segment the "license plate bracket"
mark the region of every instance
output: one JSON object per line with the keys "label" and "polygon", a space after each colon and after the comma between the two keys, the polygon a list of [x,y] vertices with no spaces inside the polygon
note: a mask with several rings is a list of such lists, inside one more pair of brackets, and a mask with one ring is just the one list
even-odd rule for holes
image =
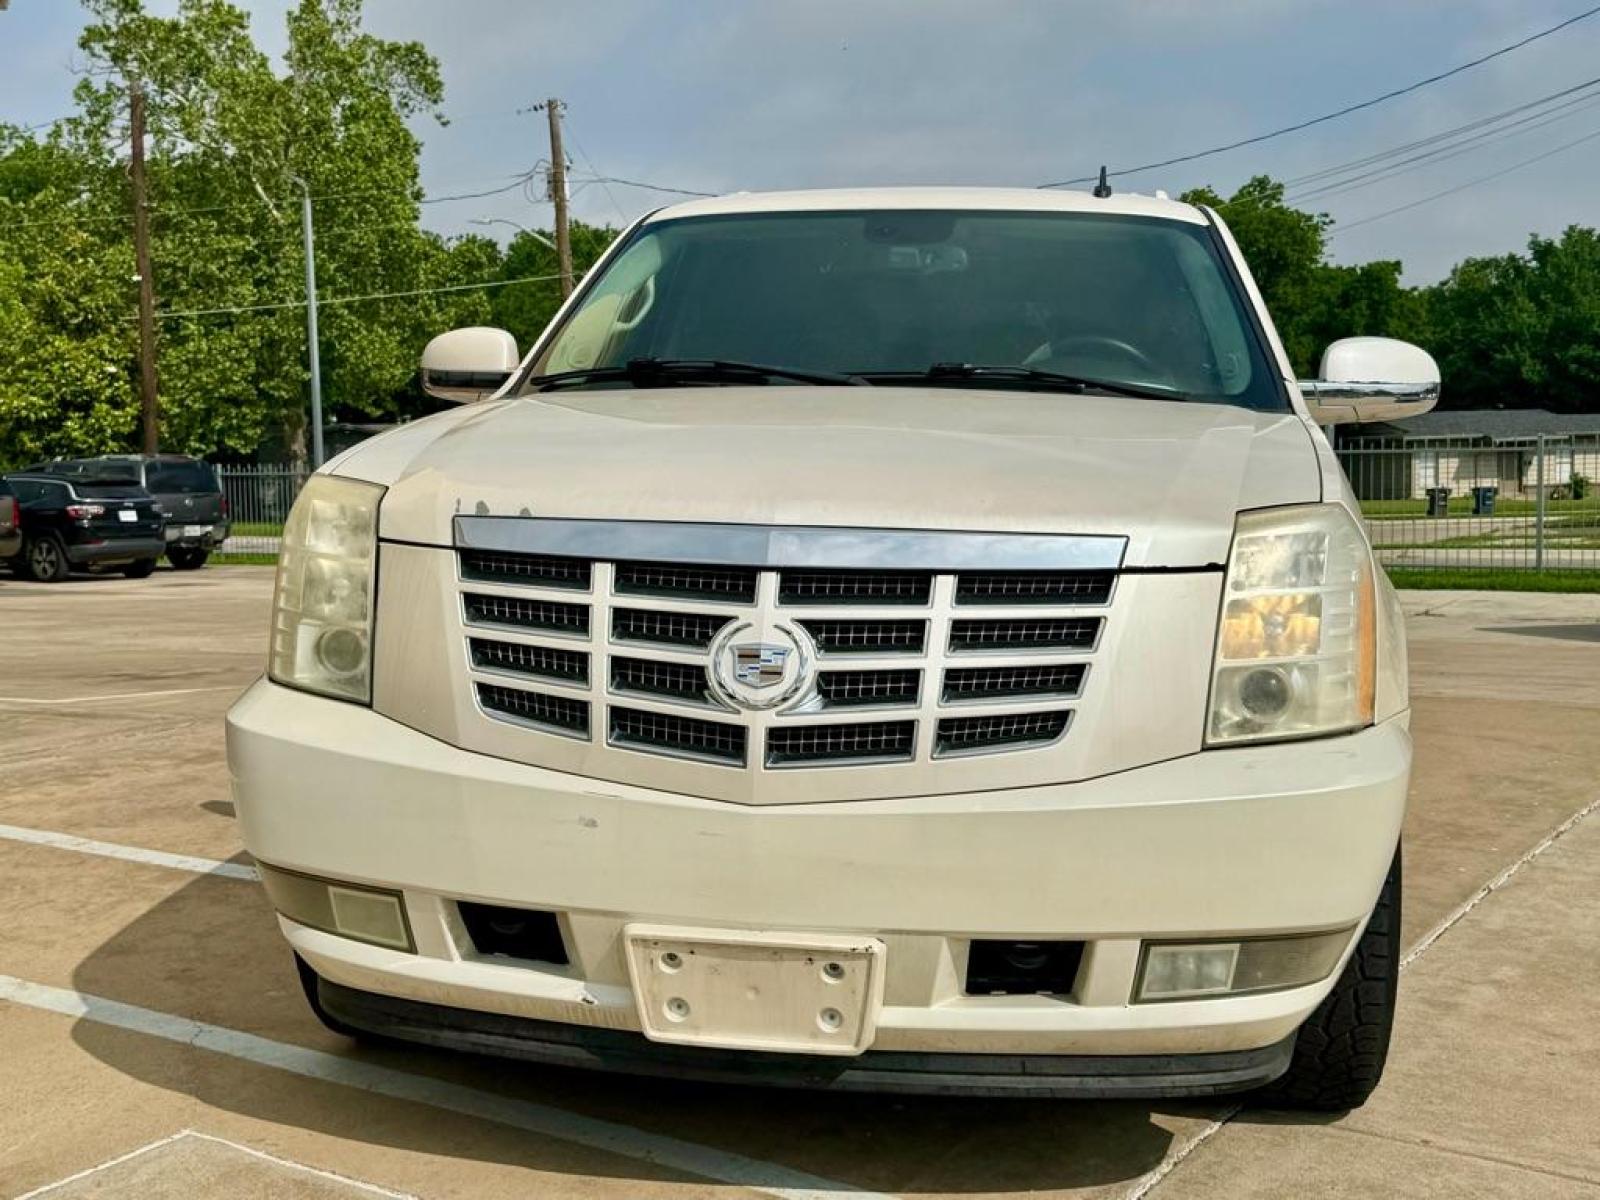
{"label": "license plate bracket", "polygon": [[747,1050],[837,1056],[859,1055],[872,1044],[882,1003],[884,976],[884,944],[873,937],[848,935],[814,935],[631,924],[624,929],[626,955],[643,1033],[653,1041]]}

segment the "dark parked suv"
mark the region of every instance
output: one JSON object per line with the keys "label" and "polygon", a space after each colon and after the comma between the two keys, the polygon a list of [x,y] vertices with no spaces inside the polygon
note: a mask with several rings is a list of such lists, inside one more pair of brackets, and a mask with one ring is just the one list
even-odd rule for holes
{"label": "dark parked suv", "polygon": [[74,567],[112,567],[132,578],[142,578],[152,573],[165,546],[162,517],[152,496],[136,483],[20,474],[6,477],[19,505],[22,542],[21,553],[12,560],[18,573],[40,581],[55,582],[66,578]]}
{"label": "dark parked suv", "polygon": [[186,455],[165,454],[161,455],[109,455],[85,459],[59,460],[29,468],[30,472],[72,477],[121,478],[140,483],[156,500],[166,519],[166,554],[174,569],[189,570],[201,568],[212,551],[220,547],[229,533],[228,505],[211,465]]}

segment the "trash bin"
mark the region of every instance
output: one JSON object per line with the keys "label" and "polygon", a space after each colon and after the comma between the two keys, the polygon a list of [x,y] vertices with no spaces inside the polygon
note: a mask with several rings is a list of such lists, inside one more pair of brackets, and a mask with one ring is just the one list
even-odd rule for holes
{"label": "trash bin", "polygon": [[1427,512],[1430,517],[1445,517],[1448,513],[1448,502],[1451,492],[1450,488],[1437,487],[1427,489],[1426,494],[1428,507]]}
{"label": "trash bin", "polygon": [[1481,516],[1493,516],[1498,489],[1496,486],[1477,486],[1472,489],[1473,495],[1473,514]]}

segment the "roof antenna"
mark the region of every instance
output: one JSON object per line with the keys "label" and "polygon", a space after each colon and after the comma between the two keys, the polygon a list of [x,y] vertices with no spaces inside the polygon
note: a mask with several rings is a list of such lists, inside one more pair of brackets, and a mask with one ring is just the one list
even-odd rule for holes
{"label": "roof antenna", "polygon": [[1111,197],[1113,193],[1108,181],[1106,165],[1102,165],[1099,172],[1098,182],[1094,188],[1092,193],[1095,198],[1103,199]]}

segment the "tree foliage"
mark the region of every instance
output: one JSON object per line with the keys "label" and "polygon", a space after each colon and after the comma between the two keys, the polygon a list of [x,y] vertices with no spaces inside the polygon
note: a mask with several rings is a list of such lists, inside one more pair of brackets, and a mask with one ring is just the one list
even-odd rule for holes
{"label": "tree foliage", "polygon": [[[230,0],[182,0],[172,18],[149,15],[138,0],[84,0],[90,17],[79,41],[89,69],[76,89],[76,116],[38,139],[0,125],[0,335],[9,351],[0,368],[0,462],[129,448],[137,438],[137,326],[126,153],[129,81],[139,80],[146,96],[153,269],[157,293],[162,447],[200,454],[304,456],[308,385],[301,222],[301,190],[314,196],[322,381],[328,416],[400,418],[420,411],[414,366],[425,340],[447,327],[488,322],[507,301],[521,337],[530,338],[554,309],[555,284],[515,297],[520,288],[461,287],[528,274],[554,274],[553,261],[528,270],[487,237],[442,238],[421,228],[420,144],[409,122],[436,114],[443,97],[438,64],[420,44],[379,39],[362,30],[362,0],[302,0],[289,12],[285,59],[277,68],[254,44],[246,14]],[[614,234],[585,228],[577,242],[580,266]]]}

